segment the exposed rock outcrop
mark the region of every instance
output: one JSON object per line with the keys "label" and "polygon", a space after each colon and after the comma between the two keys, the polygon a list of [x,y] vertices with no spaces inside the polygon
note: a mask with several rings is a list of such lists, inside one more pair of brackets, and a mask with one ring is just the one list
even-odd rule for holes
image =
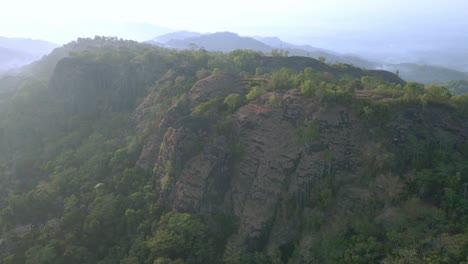
{"label": "exposed rock outcrop", "polygon": [[[395,157],[390,151],[398,149],[398,142],[424,128],[439,129],[454,136],[460,142],[465,139],[461,136],[467,133],[465,125],[460,125],[456,117],[446,118],[445,110],[435,105],[424,111],[408,107],[403,110],[396,110],[391,113],[402,117],[396,122],[382,123],[381,129],[387,131],[388,137],[382,136],[383,141],[377,143],[373,142],[374,131],[359,109],[336,103],[325,103],[316,98],[305,97],[296,90],[274,92],[282,103],[273,105],[262,102],[274,93],[267,94],[256,101],[249,102],[231,115],[191,116],[190,112],[193,107],[214,97],[224,98],[231,93],[244,93],[244,88],[236,76],[224,74],[208,77],[197,82],[188,93],[188,102],[184,104],[179,103],[172,106],[163,118],[154,134],[148,137],[138,162],[141,167],[149,172],[153,169],[152,175],[166,204],[176,211],[229,215],[237,224],[237,229],[229,240],[233,243],[246,244],[249,250],[265,250],[271,254],[281,246],[301,239],[301,218],[291,219],[293,215],[311,215],[314,211],[309,205],[314,186],[326,177],[330,177],[341,186],[337,194],[337,204],[343,208],[351,207],[363,201],[370,201],[386,195],[363,186],[356,179],[369,172],[368,163],[380,169],[383,163],[391,163]],[[383,175],[378,180],[388,193],[387,181],[393,180],[392,175]],[[220,125],[230,123],[230,137],[218,132]]]}

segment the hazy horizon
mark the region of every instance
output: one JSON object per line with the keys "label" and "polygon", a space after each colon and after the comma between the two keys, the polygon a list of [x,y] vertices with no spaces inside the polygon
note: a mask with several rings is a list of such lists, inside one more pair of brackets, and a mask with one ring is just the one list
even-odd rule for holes
{"label": "hazy horizon", "polygon": [[431,32],[420,32],[436,27],[446,35],[463,35],[468,25],[468,2],[463,0],[433,1],[416,0],[411,2],[400,0],[383,2],[366,0],[346,1],[333,0],[325,1],[307,1],[293,0],[288,2],[270,1],[248,1],[244,0],[228,3],[210,0],[193,1],[171,1],[167,2],[139,0],[129,2],[120,0],[114,1],[106,0],[97,2],[89,0],[80,1],[78,5],[56,0],[33,1],[19,0],[3,3],[4,11],[0,19],[0,35],[11,37],[27,37],[43,39],[62,44],[77,38],[81,35],[96,35],[101,31],[130,24],[151,25],[165,28],[172,31],[183,30],[202,32],[231,31],[246,35],[278,36],[300,44],[306,44],[319,37],[332,39],[341,34],[347,37],[353,34],[357,36],[374,35],[378,37],[384,34],[405,36],[414,33],[418,35],[430,35]]}
{"label": "hazy horizon", "polygon": [[428,52],[437,54],[439,60],[448,60],[461,54],[468,54],[468,48],[465,44],[468,40],[468,1],[459,0],[431,1],[416,0],[410,2],[401,0],[391,1],[349,0],[309,1],[294,0],[287,2],[281,1],[253,1],[221,2],[212,0],[190,1],[155,1],[137,0],[130,3],[121,0],[113,1],[106,0],[97,2],[86,0],[81,1],[77,4],[55,0],[34,1],[20,0],[7,2],[3,4],[5,10],[0,18],[0,36],[41,39],[59,44],[64,44],[80,37],[92,37],[96,35],[113,36],[140,41],[145,41],[165,33],[183,30],[205,33],[229,31],[245,36],[276,36],[285,41],[300,45],[306,44],[343,53],[357,54],[366,58],[391,62],[402,62],[407,61],[438,64],[426,60],[423,55]]}

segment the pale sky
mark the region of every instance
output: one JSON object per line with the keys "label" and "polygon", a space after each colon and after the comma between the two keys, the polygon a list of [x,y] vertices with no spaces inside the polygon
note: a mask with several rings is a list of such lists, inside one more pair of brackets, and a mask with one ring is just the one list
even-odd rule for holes
{"label": "pale sky", "polygon": [[0,36],[40,38],[62,44],[78,37],[105,35],[108,29],[110,35],[123,34],[121,26],[125,24],[138,23],[150,24],[175,30],[186,30],[202,32],[231,31],[244,35],[259,35],[268,36],[275,35],[287,40],[302,44],[315,40],[322,42],[328,38],[342,39],[346,42],[351,36],[390,35],[396,32],[400,35],[418,33],[430,34],[433,29],[439,33],[465,34],[468,27],[468,0],[308,0],[284,0],[280,1],[250,0],[225,1],[217,0],[192,0],[188,1],[174,0],[163,1],[155,0],[73,0],[2,0],[0,15]]}

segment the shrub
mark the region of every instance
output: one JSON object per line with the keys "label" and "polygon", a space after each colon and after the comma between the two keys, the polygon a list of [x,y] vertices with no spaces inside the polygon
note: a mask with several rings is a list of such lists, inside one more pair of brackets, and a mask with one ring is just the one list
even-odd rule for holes
{"label": "shrub", "polygon": [[192,115],[199,116],[209,114],[213,114],[222,111],[223,103],[223,99],[218,97],[214,97],[207,101],[208,102],[201,103],[193,109],[192,114]]}
{"label": "shrub", "polygon": [[253,87],[247,95],[246,98],[249,100],[253,100],[266,93],[266,90],[261,87],[257,86],[255,87]]}
{"label": "shrub", "polygon": [[243,103],[243,96],[239,94],[233,93],[229,95],[224,99],[224,105],[225,103],[228,107],[228,111],[232,113],[233,112],[239,108]]}
{"label": "shrub", "polygon": [[268,104],[272,106],[279,106],[281,102],[281,98],[275,94],[274,94],[270,95],[270,96],[268,100]]}
{"label": "shrub", "polygon": [[317,88],[313,81],[309,80],[306,80],[301,86],[301,93],[307,96],[311,96],[315,95]]}

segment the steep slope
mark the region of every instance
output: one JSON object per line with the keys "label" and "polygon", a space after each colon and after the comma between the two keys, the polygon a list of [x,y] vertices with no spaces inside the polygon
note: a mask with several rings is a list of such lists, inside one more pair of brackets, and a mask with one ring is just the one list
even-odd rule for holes
{"label": "steep slope", "polygon": [[[297,90],[271,92],[245,105],[229,116],[212,115],[192,116],[189,110],[213,97],[225,97],[231,93],[245,94],[247,88],[241,86],[239,80],[229,75],[211,76],[196,83],[189,92],[189,102],[172,106],[155,131],[157,136],[146,141],[138,162],[143,169],[152,168],[152,174],[165,205],[170,210],[207,215],[227,214],[235,223],[235,228],[228,241],[231,251],[242,252],[243,248],[249,252],[262,251],[271,257],[280,254],[282,259],[290,259],[290,263],[307,263],[324,261],[317,254],[306,255],[321,241],[315,241],[315,236],[323,236],[321,229],[338,228],[338,233],[346,230],[332,226],[340,222],[359,221],[359,207],[366,207],[376,202],[371,218],[360,219],[371,225],[403,217],[403,209],[394,206],[392,200],[407,188],[411,167],[429,157],[413,148],[418,145],[425,149],[434,143],[450,147],[465,145],[464,137],[468,132],[468,128],[462,119],[443,106],[431,103],[423,112],[418,105],[390,105],[388,109],[379,109],[378,104],[365,106],[375,109],[375,116],[368,119],[360,109],[333,102],[325,103],[315,98],[307,98]],[[225,257],[234,264],[239,262],[238,253],[225,252]],[[271,96],[278,98],[278,104],[266,103]],[[293,257],[294,245],[299,254],[307,254]]]}
{"label": "steep slope", "polygon": [[297,57],[267,57],[254,51],[238,51],[227,54],[194,49],[181,51],[107,38],[80,40],[80,47],[89,46],[58,60],[49,79],[33,74],[0,105],[0,256],[2,263],[188,263],[387,263],[463,262],[466,258],[467,238],[467,204],[463,194],[468,173],[467,120],[467,96],[452,96],[445,87],[407,83],[391,72],[362,70],[349,65],[331,66],[314,59]]}

